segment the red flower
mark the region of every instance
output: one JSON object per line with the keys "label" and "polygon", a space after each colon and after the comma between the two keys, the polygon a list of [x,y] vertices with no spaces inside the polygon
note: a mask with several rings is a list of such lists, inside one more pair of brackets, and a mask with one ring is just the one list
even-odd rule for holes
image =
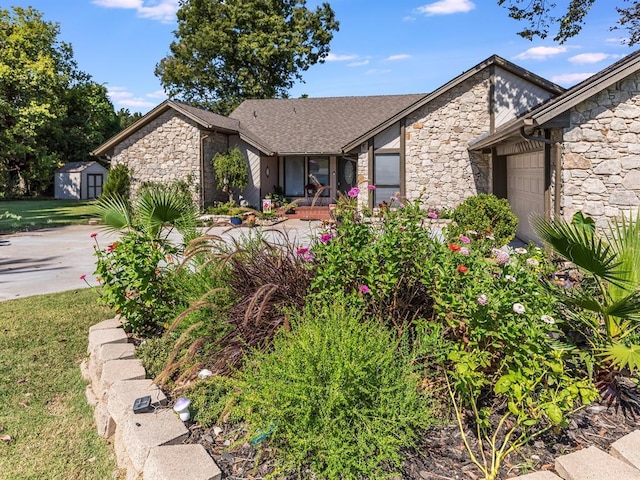
{"label": "red flower", "polygon": [[462,248],[456,244],[450,243],[448,246],[449,249],[454,252],[457,252]]}
{"label": "red flower", "polygon": [[468,269],[466,266],[462,265],[458,265],[457,269],[460,273],[464,274],[467,273]]}
{"label": "red flower", "polygon": [[87,275],[86,274],[82,274],[80,277],[80,280],[85,280]]}
{"label": "red flower", "polygon": [[92,238],[96,238],[97,237],[97,233],[91,233],[90,237]]}

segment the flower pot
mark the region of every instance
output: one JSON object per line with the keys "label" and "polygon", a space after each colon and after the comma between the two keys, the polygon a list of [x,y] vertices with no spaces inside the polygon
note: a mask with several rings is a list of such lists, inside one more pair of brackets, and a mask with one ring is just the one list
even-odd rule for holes
{"label": "flower pot", "polygon": [[237,226],[242,224],[242,219],[237,217],[231,217],[230,219],[230,223]]}

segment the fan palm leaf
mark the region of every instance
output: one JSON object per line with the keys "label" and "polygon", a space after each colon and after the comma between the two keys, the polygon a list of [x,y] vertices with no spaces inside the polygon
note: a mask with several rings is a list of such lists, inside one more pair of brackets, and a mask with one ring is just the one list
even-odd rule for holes
{"label": "fan palm leaf", "polygon": [[627,346],[621,343],[613,343],[603,348],[602,354],[604,361],[608,361],[621,370],[627,367],[633,372],[640,370],[640,345],[635,345]]}
{"label": "fan palm leaf", "polygon": [[610,289],[611,299],[617,300],[628,296],[629,292],[637,291],[640,287],[640,210],[634,219],[622,217],[622,219],[611,224],[608,233],[608,240],[618,253],[619,259],[621,263],[618,269],[618,274],[626,280],[626,284],[624,288],[617,285],[612,285]]}
{"label": "fan palm leaf", "polygon": [[177,228],[185,237],[185,241],[189,241],[195,237],[195,229],[197,217],[197,211],[190,198],[183,192],[176,188],[159,186],[153,186],[145,189],[141,192],[136,202],[136,215],[141,226],[150,237],[159,239],[164,228],[168,226]]}
{"label": "fan palm leaf", "polygon": [[542,241],[562,257],[597,277],[621,288],[625,287],[626,281],[625,276],[618,270],[622,263],[616,250],[593,230],[584,228],[579,225],[570,224],[560,218],[556,218],[549,220],[539,216],[532,218],[531,222],[533,229]]}
{"label": "fan palm leaf", "polygon": [[120,231],[126,228],[131,228],[135,225],[128,202],[119,195],[115,194],[110,196],[100,198],[93,208],[98,216],[99,215],[106,230],[115,231]]}

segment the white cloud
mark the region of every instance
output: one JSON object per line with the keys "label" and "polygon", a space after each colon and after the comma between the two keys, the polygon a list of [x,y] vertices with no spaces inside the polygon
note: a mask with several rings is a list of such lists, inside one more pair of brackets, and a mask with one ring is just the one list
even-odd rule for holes
{"label": "white cloud", "polygon": [[359,57],[356,55],[350,54],[344,55],[329,53],[325,59],[325,60],[330,62],[333,61],[348,61],[357,59]]}
{"label": "white cloud", "polygon": [[396,55],[392,55],[386,58],[385,61],[394,61],[405,60],[411,58],[411,55],[407,54],[394,54]]}
{"label": "white cloud", "polygon": [[593,73],[574,73],[572,74],[567,74],[557,75],[552,77],[552,81],[555,83],[566,86],[570,86],[578,83],[595,74]]}
{"label": "white cloud", "polygon": [[435,2],[424,5],[417,8],[417,11],[428,16],[435,15],[444,15],[458,13],[465,13],[470,11],[476,7],[472,0],[440,0]]}
{"label": "white cloud", "polygon": [[579,54],[569,58],[569,62],[576,64],[587,64],[596,63],[600,62],[609,58],[616,58],[616,55],[608,54],[600,52],[589,53]]}
{"label": "white cloud", "polygon": [[406,16],[401,19],[405,22],[411,22],[416,20],[416,17],[412,16]]}
{"label": "white cloud", "polygon": [[116,8],[135,9],[139,17],[153,19],[165,23],[169,23],[176,20],[176,11],[178,10],[179,0],[93,0],[93,4],[101,7],[110,8]]}
{"label": "white cloud", "polygon": [[119,107],[152,107],[157,104],[144,99],[145,98],[136,97],[125,87],[113,86],[115,87],[108,87],[108,91],[107,93],[110,99]]}
{"label": "white cloud", "polygon": [[153,92],[151,92],[145,95],[148,98],[161,98],[163,99],[167,97],[167,96],[164,91],[165,90],[160,89]]}
{"label": "white cloud", "polygon": [[626,46],[628,43],[629,39],[624,37],[613,37],[605,39],[605,43],[609,45]]}
{"label": "white cloud", "polygon": [[367,71],[366,70],[365,75],[377,75],[384,74],[392,72],[392,70],[390,69],[371,69]]}
{"label": "white cloud", "polygon": [[367,58],[361,61],[358,61],[350,63],[346,66],[350,67],[367,66],[370,62],[369,58]]}
{"label": "white cloud", "polygon": [[563,46],[548,47],[546,46],[541,46],[539,47],[533,47],[515,56],[515,58],[520,60],[527,59],[544,60],[550,57],[567,52],[567,47]]}

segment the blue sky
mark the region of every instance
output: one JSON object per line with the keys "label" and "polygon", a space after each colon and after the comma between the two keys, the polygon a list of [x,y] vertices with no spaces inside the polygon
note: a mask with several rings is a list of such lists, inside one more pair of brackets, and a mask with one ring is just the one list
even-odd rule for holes
{"label": "blue sky", "polygon": [[[624,44],[624,30],[610,31],[616,20],[615,3],[610,0],[598,0],[586,20],[586,26],[580,35],[560,46],[549,39],[530,42],[515,35],[524,25],[508,18],[506,8],[498,6],[496,0],[386,0],[330,0],[341,26],[331,44],[331,53],[325,63],[316,65],[303,73],[305,82],[295,86],[290,93],[293,98],[305,93],[312,97],[411,93],[430,92],[494,53],[567,88],[634,50]],[[159,80],[153,74],[156,63],[168,54],[176,25],[175,14],[179,0],[9,0],[8,6],[32,6],[43,13],[46,20],[60,23],[61,39],[71,44],[80,69],[108,88],[110,97],[116,109],[124,108],[144,113],[165,99]],[[310,0],[307,6],[314,7],[318,2]]]}

